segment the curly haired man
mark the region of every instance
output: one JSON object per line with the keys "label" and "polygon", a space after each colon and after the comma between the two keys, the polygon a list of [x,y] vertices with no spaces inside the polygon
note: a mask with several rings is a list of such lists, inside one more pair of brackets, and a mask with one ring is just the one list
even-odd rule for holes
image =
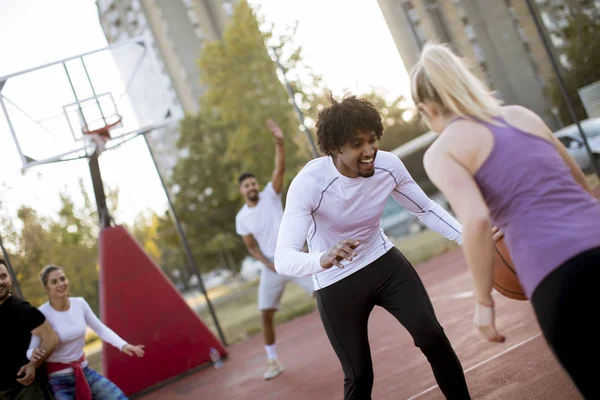
{"label": "curly haired man", "polygon": [[[284,215],[280,227],[275,255],[275,266],[279,274],[298,277],[312,275],[321,319],[331,344],[339,359],[344,372],[344,399],[370,399],[374,378],[368,334],[368,318],[375,305],[383,307],[407,329],[429,362],[441,390],[448,399],[470,399],[462,367],[436,316],[428,295],[417,273],[409,262],[384,234],[380,220],[386,202],[390,195],[431,229],[461,244],[461,225],[441,207],[430,199],[415,182],[401,161],[395,155],[378,149],[378,140],[384,135],[381,115],[368,100],[348,96],[340,102],[330,99],[332,105],[319,112],[317,124],[318,143],[325,156],[311,161],[298,174],[290,185]],[[304,241],[308,241],[309,253],[302,252]]]}

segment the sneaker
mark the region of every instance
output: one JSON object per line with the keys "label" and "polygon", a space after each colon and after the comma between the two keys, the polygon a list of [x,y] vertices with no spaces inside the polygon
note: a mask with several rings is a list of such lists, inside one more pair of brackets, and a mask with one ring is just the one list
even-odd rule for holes
{"label": "sneaker", "polygon": [[278,360],[269,360],[268,364],[268,368],[266,372],[262,375],[265,380],[269,380],[274,378],[284,372],[284,367],[280,364]]}

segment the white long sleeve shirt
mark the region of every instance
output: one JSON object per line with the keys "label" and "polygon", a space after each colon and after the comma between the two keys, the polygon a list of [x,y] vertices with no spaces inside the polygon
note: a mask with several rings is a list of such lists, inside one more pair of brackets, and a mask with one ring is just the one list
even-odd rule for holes
{"label": "white long sleeve shirt", "polygon": [[[381,216],[390,193],[397,202],[419,218],[425,225],[449,239],[461,243],[461,225],[440,206],[431,200],[415,182],[399,158],[391,153],[379,150],[375,159],[375,174],[370,177],[349,178],[339,173],[331,157],[324,157],[310,161],[293,180],[288,191],[285,211],[280,227],[275,255],[275,267],[279,274],[290,276],[313,276],[315,291],[328,286],[348,276],[373,262],[394,247],[381,228]],[[357,255],[352,261],[342,260],[344,268],[332,267],[324,270],[320,264],[321,256],[340,241],[351,238],[359,240],[360,244],[356,250]],[[305,240],[308,244],[309,253],[302,252]]]}
{"label": "white long sleeve shirt", "polygon": [[[81,358],[84,353],[85,337],[87,325],[104,341],[116,347],[121,350],[127,343],[98,319],[85,299],[81,297],[70,297],[70,308],[66,311],[58,311],[52,308],[48,301],[38,308],[45,316],[56,332],[61,342],[50,356],[47,361],[61,363],[71,363]],[[30,359],[34,349],[39,347],[41,339],[33,334],[26,356]],[[57,371],[56,374],[68,373],[72,372],[72,367],[68,369]],[[88,362],[84,362],[81,366],[86,366]]]}

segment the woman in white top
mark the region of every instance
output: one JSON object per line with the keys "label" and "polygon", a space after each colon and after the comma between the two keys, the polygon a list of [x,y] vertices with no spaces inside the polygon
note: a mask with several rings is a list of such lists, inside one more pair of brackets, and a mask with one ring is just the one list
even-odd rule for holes
{"label": "woman in white top", "polygon": [[[126,399],[125,394],[115,385],[107,379],[89,367],[84,353],[85,335],[88,326],[104,341],[116,347],[129,356],[143,357],[144,353],[143,346],[136,346],[130,345],[100,321],[89,306],[85,299],[78,297],[69,297],[69,283],[62,269],[58,266],[50,265],[43,269],[39,277],[50,300],[38,308],[45,316],[59,336],[61,342],[47,360],[47,367],[51,389],[56,400],[115,400]],[[39,337],[33,335],[27,355],[29,359],[35,360],[42,355],[42,350],[38,348],[40,341]]]}

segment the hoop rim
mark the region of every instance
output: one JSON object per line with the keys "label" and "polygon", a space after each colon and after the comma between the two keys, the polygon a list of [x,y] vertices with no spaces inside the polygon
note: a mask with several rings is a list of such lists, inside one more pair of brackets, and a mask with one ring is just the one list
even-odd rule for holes
{"label": "hoop rim", "polygon": [[82,129],[82,133],[85,134],[90,135],[97,134],[108,133],[108,131],[116,126],[122,122],[122,116],[118,114],[113,114],[117,117],[116,121],[113,122],[104,126],[93,130],[89,130],[87,125],[85,125]]}

